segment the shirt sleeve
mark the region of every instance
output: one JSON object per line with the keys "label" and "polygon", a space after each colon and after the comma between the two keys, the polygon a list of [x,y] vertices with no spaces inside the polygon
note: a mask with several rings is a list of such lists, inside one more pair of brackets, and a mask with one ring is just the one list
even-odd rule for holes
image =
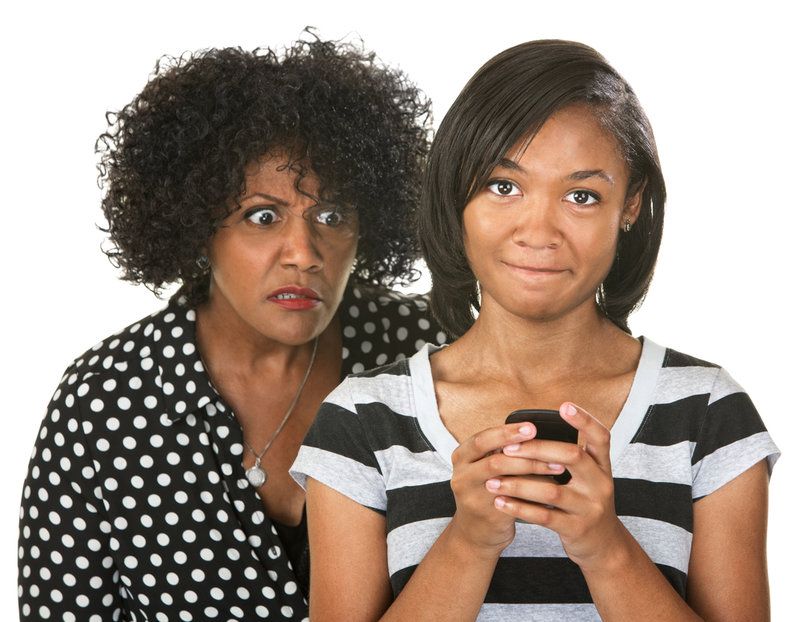
{"label": "shirt sleeve", "polygon": [[384,477],[374,453],[370,448],[369,443],[350,393],[349,379],[345,379],[323,402],[290,470],[292,476],[305,490],[308,477],[312,478],[334,489],[360,504],[382,514],[386,511],[386,489]]}
{"label": "shirt sleeve", "polygon": [[709,402],[692,457],[693,484],[692,489],[693,499],[697,500],[714,492],[764,458],[770,473],[780,454],[750,398],[725,370],[720,369],[709,395]]}
{"label": "shirt sleeve", "polygon": [[95,466],[85,435],[85,428],[93,424],[81,416],[79,397],[85,394],[86,385],[79,381],[79,371],[70,366],[50,403],[34,448],[24,485],[21,505],[18,555],[19,585],[18,591],[20,620],[54,619],[67,621],[86,620],[94,622],[120,619],[123,613],[118,574],[111,554],[111,526],[106,518]]}

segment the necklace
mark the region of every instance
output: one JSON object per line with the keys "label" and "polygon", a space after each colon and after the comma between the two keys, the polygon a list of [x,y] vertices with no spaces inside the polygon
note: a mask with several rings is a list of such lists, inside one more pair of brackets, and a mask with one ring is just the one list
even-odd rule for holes
{"label": "necklace", "polygon": [[245,474],[248,481],[254,488],[259,488],[267,482],[268,477],[267,473],[261,465],[261,460],[288,421],[308,379],[316,357],[318,342],[318,337],[315,337],[311,358],[302,380],[298,387],[294,396],[282,420],[259,454],[243,439],[246,448],[256,457],[254,465],[247,469]]}

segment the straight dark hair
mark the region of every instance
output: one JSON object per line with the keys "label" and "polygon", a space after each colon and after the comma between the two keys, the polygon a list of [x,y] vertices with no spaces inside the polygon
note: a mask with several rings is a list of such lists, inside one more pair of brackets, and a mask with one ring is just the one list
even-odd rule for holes
{"label": "straight dark hair", "polygon": [[425,177],[418,228],[423,255],[432,273],[432,313],[453,339],[463,335],[474,322],[473,310],[480,311],[478,283],[467,261],[463,237],[463,211],[468,202],[484,187],[492,171],[517,143],[526,137],[532,138],[550,116],[567,105],[586,103],[602,125],[614,136],[630,170],[628,197],[641,190],[641,212],[631,231],[618,236],[616,257],[596,296],[599,309],[615,324],[629,333],[627,317],[643,301],[652,278],[662,235],[666,190],[651,126],[630,86],[597,51],[586,45],[570,41],[542,40],[527,42],[508,49],[493,57],[471,78],[445,116],[434,139]]}

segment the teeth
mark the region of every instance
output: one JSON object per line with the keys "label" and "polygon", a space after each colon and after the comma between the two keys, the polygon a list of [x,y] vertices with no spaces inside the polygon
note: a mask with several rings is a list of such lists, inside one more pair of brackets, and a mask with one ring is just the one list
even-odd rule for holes
{"label": "teeth", "polygon": [[287,293],[283,293],[276,296],[277,299],[296,299],[304,297],[296,294]]}

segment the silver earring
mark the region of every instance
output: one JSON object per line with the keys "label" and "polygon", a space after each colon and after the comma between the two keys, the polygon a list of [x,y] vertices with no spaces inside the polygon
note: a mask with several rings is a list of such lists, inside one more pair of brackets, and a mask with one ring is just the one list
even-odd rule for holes
{"label": "silver earring", "polygon": [[631,231],[631,227],[632,227],[630,220],[626,218],[624,224],[624,231],[627,233]]}
{"label": "silver earring", "polygon": [[209,259],[206,255],[202,255],[197,258],[196,263],[197,267],[204,273],[208,272],[210,268],[210,263]]}

